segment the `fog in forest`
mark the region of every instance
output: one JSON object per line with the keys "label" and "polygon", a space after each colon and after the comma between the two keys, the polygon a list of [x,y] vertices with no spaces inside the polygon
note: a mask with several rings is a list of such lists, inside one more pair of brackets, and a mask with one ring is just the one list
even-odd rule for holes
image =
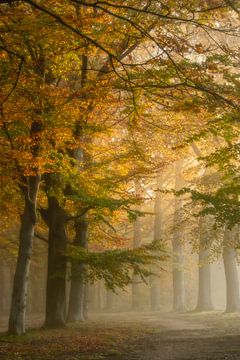
{"label": "fog in forest", "polygon": [[[117,270],[110,270],[97,281],[96,274],[89,273],[86,266],[84,280],[79,273],[71,275],[71,263],[67,261],[67,267],[65,283],[66,307],[66,313],[72,308],[72,316],[74,321],[78,320],[83,321],[98,313],[132,313],[130,317],[139,316],[138,312],[183,313],[216,311],[221,312],[234,312],[240,309],[238,252],[232,248],[234,238],[234,243],[238,243],[239,235],[237,227],[231,230],[217,227],[212,216],[196,217],[196,207],[193,206],[189,195],[174,196],[172,188],[179,189],[180,185],[185,186],[196,164],[191,152],[189,158],[179,160],[169,167],[160,175],[151,179],[142,179],[133,185],[131,191],[138,192],[143,199],[140,205],[134,208],[140,213],[136,220],[126,221],[115,229],[108,229],[109,239],[107,245],[100,240],[96,248],[95,242],[90,233],[89,247],[90,251],[102,253],[114,251],[117,247],[121,249],[129,248],[134,250],[151,243],[155,240],[164,245],[160,252],[162,258],[154,265],[143,265],[149,274],[136,274],[130,269],[128,285],[120,282],[118,286],[114,286],[114,281],[108,279],[108,274]],[[48,268],[48,246],[47,235],[41,228],[35,235],[29,281],[28,298],[26,312],[29,323],[34,322],[39,326],[44,324],[46,309],[46,296],[51,298],[51,290],[47,288]],[[11,299],[14,271],[16,264],[17,239],[16,234],[20,225],[17,223],[1,233],[5,242],[4,253],[0,264],[1,284],[0,310],[2,331],[7,328]],[[82,298],[78,299],[76,308],[72,299],[71,284],[73,280],[82,284]],[[205,175],[200,172],[199,178],[202,183]],[[57,281],[57,275],[53,273],[51,281]],[[117,244],[114,234],[117,229],[118,235]],[[116,282],[120,274],[116,273]],[[205,179],[205,186],[209,186]],[[69,239],[69,245],[73,240]]]}
{"label": "fog in forest", "polygon": [[[100,281],[90,285],[88,289],[88,307],[89,315],[100,312],[126,312],[133,311],[134,316],[138,316],[137,311],[147,312],[152,311],[169,312],[173,310],[172,299],[173,295],[172,284],[172,274],[166,270],[166,273],[161,274],[159,278],[154,279],[158,284],[158,292],[156,300],[156,309],[151,309],[151,286],[140,281],[136,283],[139,288],[137,295],[139,305],[134,309],[132,305],[132,287],[131,285],[122,291],[118,289],[115,293],[106,288],[104,282]],[[27,317],[31,318],[32,315],[39,319],[39,323],[43,322],[45,309],[46,268],[47,255],[45,246],[36,242],[36,247],[39,245],[42,262],[42,268],[32,266],[32,270],[33,274],[30,278],[29,289],[29,301],[27,307]],[[226,303],[226,290],[224,270],[224,266],[221,259],[211,263],[211,293],[213,309],[220,311],[225,311]],[[11,265],[1,264],[1,328],[6,330],[11,300],[12,279],[14,268],[14,261]],[[197,255],[191,255],[192,268],[186,268],[184,272],[185,278],[185,300],[186,311],[194,310],[197,302],[197,284],[198,280]],[[35,250],[33,255],[38,256],[39,252]],[[68,286],[68,297],[69,295],[69,283]],[[239,275],[239,266],[238,268],[238,277]]]}
{"label": "fog in forest", "polygon": [[239,63],[240,45],[239,0],[29,0],[0,0],[0,360],[240,360],[240,127],[240,80]]}

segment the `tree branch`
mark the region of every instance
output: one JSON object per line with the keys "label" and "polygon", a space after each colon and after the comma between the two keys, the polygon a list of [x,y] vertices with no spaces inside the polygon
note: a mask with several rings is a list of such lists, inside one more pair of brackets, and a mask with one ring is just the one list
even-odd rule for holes
{"label": "tree branch", "polygon": [[42,235],[35,231],[34,234],[35,237],[47,243],[48,243],[48,239],[46,238]]}
{"label": "tree branch", "polygon": [[66,222],[70,221],[75,220],[82,217],[84,215],[91,209],[93,208],[92,206],[88,206],[86,207],[78,214],[74,216],[68,216],[66,220]]}

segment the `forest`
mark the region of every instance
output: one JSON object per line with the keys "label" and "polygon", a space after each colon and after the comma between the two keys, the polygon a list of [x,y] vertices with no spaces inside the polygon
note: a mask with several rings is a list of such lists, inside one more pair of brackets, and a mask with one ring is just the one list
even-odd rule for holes
{"label": "forest", "polygon": [[239,69],[240,37],[240,2],[235,0],[0,0],[0,305],[0,360],[240,360],[240,354],[240,160],[240,73]]}

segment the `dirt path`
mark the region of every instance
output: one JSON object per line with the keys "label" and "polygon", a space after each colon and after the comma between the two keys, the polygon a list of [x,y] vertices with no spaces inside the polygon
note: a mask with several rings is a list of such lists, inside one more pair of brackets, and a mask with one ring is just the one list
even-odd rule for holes
{"label": "dirt path", "polygon": [[[190,314],[135,313],[134,313],[127,313],[91,315],[89,321],[85,323],[73,324],[63,330],[39,330],[28,333],[25,337],[17,338],[0,337],[0,359],[7,360],[240,360],[240,314],[224,315],[220,313]],[[35,318],[36,324],[41,319]]]}
{"label": "dirt path", "polygon": [[149,334],[143,336],[129,347],[129,352],[118,358],[122,360],[240,360],[240,319],[238,315],[227,316],[220,314],[210,314],[194,315],[195,314],[184,315],[177,315],[176,318],[173,314],[163,315],[158,317],[150,316],[145,319],[144,323],[149,325]]}

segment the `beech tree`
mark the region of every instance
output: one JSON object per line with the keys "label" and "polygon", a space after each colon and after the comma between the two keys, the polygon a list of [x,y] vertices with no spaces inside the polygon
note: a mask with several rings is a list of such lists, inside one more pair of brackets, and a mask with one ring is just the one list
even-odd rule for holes
{"label": "beech tree", "polygon": [[[182,234],[181,213],[183,205],[183,200],[176,197],[174,207],[174,224],[173,239],[172,241],[174,262],[173,267],[173,311],[180,311],[180,312],[185,310],[185,293],[184,270],[184,254],[182,238]],[[175,174],[175,187],[177,192],[183,185],[183,180],[181,174],[183,164],[181,160],[176,163]]]}
{"label": "beech tree", "polygon": [[[133,162],[139,161],[139,173],[146,172],[144,162],[139,160],[140,148],[134,139],[134,128],[148,124],[149,128],[159,127],[161,131],[182,129],[175,140],[176,145],[182,140],[187,126],[190,133],[196,131],[196,117],[200,117],[206,124],[210,117],[218,119],[219,108],[225,120],[231,107],[234,114],[238,111],[237,95],[232,93],[232,87],[217,81],[213,76],[216,71],[230,78],[228,66],[235,66],[235,49],[227,50],[214,37],[215,32],[230,37],[238,34],[234,7],[220,0],[215,7],[208,1],[203,3],[199,1],[166,4],[152,1],[143,4],[135,1],[113,3],[109,2],[66,1],[61,4],[51,1],[1,1],[1,35],[0,42],[3,82],[1,97],[1,122],[4,151],[2,173],[5,169],[17,189],[16,194],[23,197],[23,203],[19,241],[19,252],[15,278],[9,329],[13,333],[24,333],[24,318],[28,272],[34,231],[37,219],[36,209],[41,177],[43,185],[40,211],[49,229],[49,277],[48,290],[57,300],[58,307],[51,300],[47,301],[47,324],[65,324],[65,288],[67,223],[77,216],[82,221],[83,212],[92,210],[93,216],[106,222],[103,209],[112,210],[112,203],[130,214],[132,201],[123,196],[123,203],[116,203],[114,187],[118,181],[134,178]],[[129,138],[122,136],[124,159],[114,172],[117,157],[115,152],[113,157],[101,157],[101,161],[92,164],[91,171],[101,168],[94,178],[89,169],[80,172],[73,152],[88,151],[94,159],[96,152],[94,147],[102,143],[101,134],[116,128],[116,121],[121,123],[120,130],[128,129],[132,136],[131,142],[126,145]],[[80,126],[91,141],[85,143],[75,130]],[[196,42],[193,35],[200,31],[205,41]],[[102,196],[93,196],[94,191],[104,192],[104,186],[111,190]],[[223,16],[232,15],[233,20],[227,27]],[[149,158],[148,170],[152,170],[153,161]],[[87,68],[83,68],[85,55],[88,59]],[[109,170],[114,173],[111,179],[106,175]],[[61,276],[51,277],[60,271]],[[24,152],[19,150],[23,142]],[[119,169],[124,164],[128,169]],[[102,182],[99,187],[98,175]],[[96,187],[90,186],[89,179]],[[183,121],[188,116],[188,123]]]}
{"label": "beech tree", "polygon": [[[163,230],[163,216],[164,216],[163,212],[164,210],[162,204],[162,195],[160,192],[161,189],[163,184],[162,178],[158,175],[156,181],[156,191],[154,207],[154,230],[153,228],[154,234],[154,240],[159,242],[162,240]],[[150,280],[150,304],[151,310],[158,310],[161,308],[160,299],[159,300],[161,288],[160,285],[160,279],[159,279],[155,276],[153,276]]]}
{"label": "beech tree", "polygon": [[226,283],[226,312],[236,312],[240,310],[239,282],[238,278],[237,263],[236,254],[235,243],[239,241],[238,237],[239,237],[238,229],[229,230],[227,227],[224,231],[223,248],[223,255],[224,267]]}
{"label": "beech tree", "polygon": [[[132,285],[132,309],[134,310],[138,309],[141,305],[141,294],[140,290],[141,282],[141,278],[135,274],[133,272]],[[135,221],[133,223],[133,248],[138,248],[141,244],[141,221],[140,217],[137,217]],[[135,184],[135,190],[138,196],[140,196],[140,185],[138,181],[136,181]]]}

